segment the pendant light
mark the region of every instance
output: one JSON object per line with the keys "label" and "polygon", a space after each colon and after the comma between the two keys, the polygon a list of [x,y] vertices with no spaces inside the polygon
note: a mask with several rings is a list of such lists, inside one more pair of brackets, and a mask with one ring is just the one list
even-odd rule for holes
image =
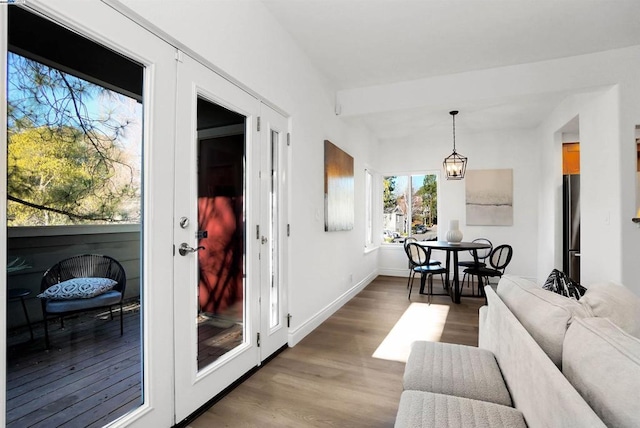
{"label": "pendant light", "polygon": [[463,179],[465,174],[467,162],[467,158],[461,155],[456,152],[455,141],[455,117],[459,112],[454,110],[449,112],[450,115],[452,115],[453,125],[453,153],[444,159],[443,165],[445,172],[447,180],[459,180]]}

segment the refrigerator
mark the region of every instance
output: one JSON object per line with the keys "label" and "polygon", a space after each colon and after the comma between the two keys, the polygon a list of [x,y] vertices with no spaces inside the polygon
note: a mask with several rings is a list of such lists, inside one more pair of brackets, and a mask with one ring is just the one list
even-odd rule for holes
{"label": "refrigerator", "polygon": [[580,174],[563,175],[563,270],[570,278],[579,283],[580,281]]}

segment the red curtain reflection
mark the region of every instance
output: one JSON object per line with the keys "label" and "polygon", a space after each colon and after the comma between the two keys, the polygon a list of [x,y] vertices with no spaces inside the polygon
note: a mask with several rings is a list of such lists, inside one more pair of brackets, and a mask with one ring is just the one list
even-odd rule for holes
{"label": "red curtain reflection", "polygon": [[201,311],[211,314],[225,313],[242,318],[243,280],[243,245],[242,214],[243,202],[241,197],[216,196],[198,198],[199,227],[200,231],[207,231],[207,237],[200,240],[198,244],[206,248],[198,252],[200,269],[199,288],[199,302]]}

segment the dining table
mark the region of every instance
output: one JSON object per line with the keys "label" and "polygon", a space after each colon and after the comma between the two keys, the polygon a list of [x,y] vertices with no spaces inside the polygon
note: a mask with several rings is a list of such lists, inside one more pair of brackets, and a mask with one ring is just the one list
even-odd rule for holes
{"label": "dining table", "polygon": [[[437,241],[418,241],[417,244],[425,247],[429,247],[433,250],[441,250],[446,251],[446,272],[445,279],[447,288],[454,303],[460,303],[461,290],[460,289],[459,278],[458,253],[462,251],[469,251],[472,253],[474,260],[478,261],[477,250],[482,249],[491,248],[489,244],[478,242],[459,242]],[[452,281],[450,281],[451,263],[451,254],[453,254],[453,270]],[[479,277],[479,286],[482,290],[482,279]]]}

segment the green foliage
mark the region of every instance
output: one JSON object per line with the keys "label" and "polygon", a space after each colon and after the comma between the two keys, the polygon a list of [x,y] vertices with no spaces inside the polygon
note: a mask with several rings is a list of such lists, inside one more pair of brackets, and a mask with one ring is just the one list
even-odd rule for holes
{"label": "green foliage", "polygon": [[389,176],[383,178],[383,204],[385,210],[389,209],[393,209],[397,204],[397,198],[394,193],[396,184],[396,176]]}
{"label": "green foliage", "polygon": [[426,221],[427,225],[430,226],[437,223],[437,184],[436,175],[429,174],[424,176],[423,184],[416,192],[417,195],[421,196],[422,202],[422,207],[428,214]]}
{"label": "green foliage", "polygon": [[98,153],[91,144],[86,143],[84,134],[79,130],[68,127],[57,129],[40,127],[9,134],[8,163],[8,178],[7,182],[9,198],[8,209],[9,225],[46,225],[112,221],[118,214],[119,206],[125,198],[134,196],[131,187],[125,183],[117,184],[117,171],[104,160],[103,153]]}
{"label": "green foliage", "polygon": [[99,86],[11,52],[8,56],[8,93],[7,102],[8,124],[8,169],[7,186],[8,202],[7,213],[9,226],[23,226],[101,223],[119,221],[139,221],[140,210],[138,180],[130,153],[122,147],[121,138],[134,118],[117,114],[116,107],[129,99]]}

